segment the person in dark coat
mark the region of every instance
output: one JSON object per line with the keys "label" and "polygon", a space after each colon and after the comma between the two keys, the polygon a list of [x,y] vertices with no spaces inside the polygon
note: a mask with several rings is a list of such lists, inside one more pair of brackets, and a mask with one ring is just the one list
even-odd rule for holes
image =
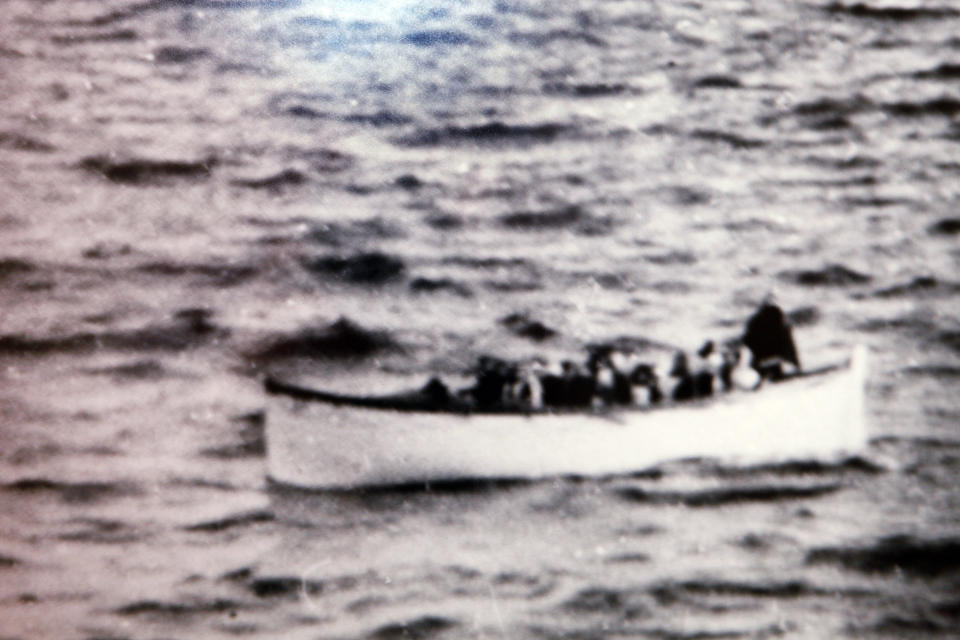
{"label": "person in dark coat", "polygon": [[571,361],[564,361],[562,365],[564,386],[567,406],[582,408],[592,406],[594,396],[596,389],[596,380],[594,372],[585,372],[582,367]]}
{"label": "person in dark coat", "polygon": [[674,356],[671,368],[668,375],[676,381],[671,392],[671,398],[675,401],[684,401],[694,399],[697,395],[697,389],[694,377],[690,370],[687,355],[682,351],[677,351]]}
{"label": "person in dark coat", "polygon": [[476,382],[473,387],[465,390],[467,396],[472,400],[476,407],[486,409],[499,408],[503,406],[508,386],[513,385],[517,380],[517,374],[516,367],[501,359],[490,356],[481,356],[474,372],[476,376]]}
{"label": "person in dark coat", "polygon": [[747,322],[742,342],[750,351],[752,356],[750,366],[760,374],[761,378],[774,380],[784,377],[783,364],[790,364],[799,371],[801,367],[791,328],[783,311],[776,303],[771,294],[763,302],[759,308]]}

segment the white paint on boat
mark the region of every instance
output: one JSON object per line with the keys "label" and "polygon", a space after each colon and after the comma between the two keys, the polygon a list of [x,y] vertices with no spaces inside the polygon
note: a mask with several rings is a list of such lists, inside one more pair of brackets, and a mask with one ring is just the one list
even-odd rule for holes
{"label": "white paint on boat", "polygon": [[761,390],[720,396],[711,400],[656,409],[574,413],[498,414],[455,414],[373,409],[276,396],[267,417],[268,475],[278,483],[309,488],[343,488],[473,478],[537,478],[566,475],[602,476],[634,472],[665,461],[693,457],[715,458],[734,464],[836,458],[862,451],[867,441],[863,407],[867,352],[865,346],[857,346],[847,367],[822,375],[763,386]]}

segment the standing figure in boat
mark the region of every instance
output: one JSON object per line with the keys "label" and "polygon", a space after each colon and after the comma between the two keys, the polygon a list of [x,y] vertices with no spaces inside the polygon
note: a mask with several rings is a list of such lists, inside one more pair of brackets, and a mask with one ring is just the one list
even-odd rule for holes
{"label": "standing figure in boat", "polygon": [[777,304],[771,293],[763,302],[760,307],[747,322],[742,342],[751,352],[750,366],[764,379],[777,380],[785,375],[784,366],[788,365],[798,372],[801,367],[791,328],[783,311]]}

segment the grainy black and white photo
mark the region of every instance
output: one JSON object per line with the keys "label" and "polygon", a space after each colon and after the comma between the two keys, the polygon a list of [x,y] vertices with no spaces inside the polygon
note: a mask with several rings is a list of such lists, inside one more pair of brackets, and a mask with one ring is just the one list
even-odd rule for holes
{"label": "grainy black and white photo", "polygon": [[957,637],[960,619],[960,5],[952,0],[235,0],[0,0],[0,640],[562,640],[924,639]]}

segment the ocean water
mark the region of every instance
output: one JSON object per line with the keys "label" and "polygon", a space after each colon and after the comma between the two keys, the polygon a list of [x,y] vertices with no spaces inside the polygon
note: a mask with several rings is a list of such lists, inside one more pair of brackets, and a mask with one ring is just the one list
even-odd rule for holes
{"label": "ocean water", "polygon": [[[227,638],[655,638],[955,638],[960,624],[960,318],[960,7],[951,2],[581,0],[553,5],[526,1],[294,0],[3,0],[0,41],[0,637],[5,640]],[[454,383],[478,355],[580,357],[589,343],[622,338],[659,351],[731,335],[771,289],[790,315],[805,366],[840,361],[857,342],[869,346],[868,451],[835,465],[804,461],[743,469],[707,459],[670,462],[628,477],[329,494],[299,491],[268,483],[262,429],[271,412],[260,381],[270,373],[343,390],[411,386],[437,374]]]}

